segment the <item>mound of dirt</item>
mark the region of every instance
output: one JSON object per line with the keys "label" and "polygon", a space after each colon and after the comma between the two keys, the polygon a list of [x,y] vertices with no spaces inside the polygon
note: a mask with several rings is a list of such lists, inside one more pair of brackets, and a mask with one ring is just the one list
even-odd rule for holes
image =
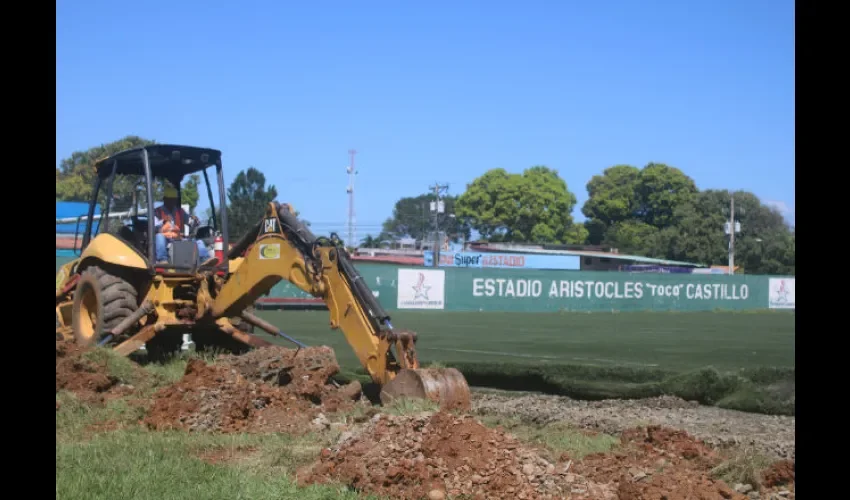
{"label": "mound of dirt", "polygon": [[[345,410],[353,407],[360,396],[359,384],[339,387],[328,384],[328,377],[336,373],[339,368],[330,350],[330,361],[324,348],[301,349],[296,357],[293,350],[278,348],[265,348],[241,356],[223,357],[218,364],[209,365],[196,358],[188,363],[183,379],[157,392],[154,396],[154,402],[144,422],[147,426],[154,429],[176,428],[193,431],[248,432],[286,432],[296,434],[309,431],[315,419],[320,427],[326,422],[322,412]],[[263,381],[272,371],[278,374],[267,380],[279,385],[270,385]]]}
{"label": "mound of dirt", "polygon": [[788,460],[782,460],[773,463],[762,475],[763,477],[763,485],[767,488],[776,488],[776,487],[793,485],[795,481],[795,463]]}
{"label": "mound of dirt", "polygon": [[129,391],[126,386],[121,385],[120,380],[109,373],[106,363],[97,363],[85,356],[91,349],[81,347],[72,341],[56,340],[56,391],[65,390],[74,393],[78,398],[90,402],[102,402],[108,396],[119,396]]}
{"label": "mound of dirt", "polygon": [[379,414],[355,436],[344,434],[336,448],[323,450],[317,462],[299,471],[299,481],[301,485],[339,481],[364,492],[404,499],[462,497],[492,499],[590,498],[603,500],[616,498],[612,488],[590,482],[568,470],[570,464],[549,462],[511,436],[498,429],[489,429],[470,416],[456,416],[442,411],[437,413],[401,417]]}
{"label": "mound of dirt", "polygon": [[[317,404],[323,403],[327,411],[336,411],[336,406],[341,402],[334,391],[330,391],[328,385],[331,378],[338,373],[340,369],[333,350],[327,346],[320,346],[301,349],[290,349],[274,346],[254,350],[238,356],[232,355],[221,356],[220,363],[229,365],[250,381],[285,387],[288,392],[310,400]],[[347,385],[341,393],[344,401],[357,398],[362,390],[358,381]]]}
{"label": "mound of dirt", "polygon": [[681,500],[698,498],[707,500],[748,499],[746,495],[735,492],[725,482],[713,479],[709,473],[721,460],[720,456],[703,442],[694,438],[685,432],[656,426],[643,427],[622,432],[621,440],[624,445],[622,449],[613,453],[589,455],[575,465],[576,471],[592,480],[616,486],[620,500],[643,500],[656,499]]}

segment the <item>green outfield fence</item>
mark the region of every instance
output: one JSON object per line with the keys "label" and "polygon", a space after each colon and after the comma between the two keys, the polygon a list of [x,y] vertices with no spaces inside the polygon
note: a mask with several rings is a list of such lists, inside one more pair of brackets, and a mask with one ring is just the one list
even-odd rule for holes
{"label": "green outfield fence", "polygon": [[[597,311],[678,311],[793,309],[795,305],[795,277],[785,276],[665,274],[645,273],[575,271],[457,269],[451,268],[440,269],[359,262],[356,267],[383,307],[388,310],[506,311],[518,312]],[[310,296],[287,282],[279,282],[263,300],[266,305],[309,304]],[[72,259],[72,255],[60,255],[57,250],[57,268]]]}

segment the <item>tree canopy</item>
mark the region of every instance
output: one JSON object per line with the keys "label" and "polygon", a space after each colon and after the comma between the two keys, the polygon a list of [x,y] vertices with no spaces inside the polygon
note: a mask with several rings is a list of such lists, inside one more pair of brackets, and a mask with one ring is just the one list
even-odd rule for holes
{"label": "tree canopy", "polygon": [[735,264],[754,274],[795,274],[795,235],[777,210],[761,202],[754,194],[744,191],[730,192],[726,190],[706,190],[695,195],[691,201],[679,207],[674,215],[676,223],[660,231],[654,246],[654,253],[674,259],[703,263],[707,265],[726,265],[728,261],[728,238],[724,232],[724,225],[729,219],[731,196],[735,198],[735,218],[741,225],[741,232],[735,235]]}
{"label": "tree canopy", "polygon": [[[489,170],[474,180],[460,196],[446,198],[446,214],[456,214],[453,230],[459,233],[473,229],[485,240],[507,242],[584,244],[612,246],[622,253],[693,262],[708,265],[725,265],[728,261],[728,238],[724,232],[724,224],[729,218],[730,192],[718,190],[699,191],[695,182],[680,169],[661,163],[650,163],[642,168],[626,165],[615,165],[594,176],[587,184],[588,198],[581,210],[588,220],[583,224],[575,224],[571,214],[577,200],[555,170],[542,166],[531,167],[520,174],[512,174],[501,168]],[[734,193],[737,219],[744,229],[735,238],[736,265],[751,273],[795,274],[795,234],[778,211],[763,203],[752,193],[739,191]],[[422,195],[399,199],[391,216],[384,224],[381,236],[364,238],[363,245],[378,246],[382,239],[405,236],[421,239],[429,232],[428,203],[434,196]]]}
{"label": "tree canopy", "polygon": [[[595,244],[605,243],[605,238],[610,243],[618,241],[619,235],[631,234],[626,239],[638,236],[635,231],[645,237],[652,232],[647,226],[662,229],[673,224],[673,214],[678,207],[689,202],[697,191],[694,181],[677,168],[658,163],[650,163],[641,169],[628,165],[618,165],[605,169],[601,175],[594,176],[587,184],[588,199],[582,208],[582,213],[589,219],[586,223],[588,230],[590,243]],[[632,240],[628,245],[643,249],[643,245]]]}
{"label": "tree canopy", "polygon": [[[157,143],[155,141],[135,136],[127,136],[118,140],[82,151],[76,151],[68,158],[63,159],[56,171],[56,201],[70,201],[89,202],[94,188],[95,174],[95,162],[124,150]],[[115,176],[113,188],[111,212],[128,210],[137,199],[141,209],[146,206],[144,177],[139,175]],[[192,174],[182,187],[182,201],[190,206],[190,213],[194,213],[199,201],[199,193],[200,175]],[[154,179],[154,203],[162,199],[164,185],[161,180]],[[106,188],[102,187],[97,200],[102,207],[106,199]]]}
{"label": "tree canopy", "polygon": [[456,202],[456,216],[481,234],[482,238],[493,241],[516,242],[565,243],[581,243],[587,238],[587,230],[575,226],[572,216],[572,210],[576,203],[576,196],[568,190],[566,182],[558,175],[557,171],[544,166],[534,166],[519,174],[511,174],[501,168],[489,170],[472,182]]}
{"label": "tree canopy", "polygon": [[190,208],[189,213],[194,216],[200,197],[199,186],[201,181],[200,174],[191,174],[181,189],[181,200],[184,204],[188,204]]}
{"label": "tree canopy", "polygon": [[[124,150],[140,146],[154,144],[155,141],[135,136],[127,136],[118,140],[82,151],[73,152],[70,157],[62,160],[56,171],[56,201],[70,201],[89,202],[94,188],[95,174],[95,163],[99,160]],[[133,202],[133,191],[138,190],[141,176],[117,176],[113,188],[113,207],[118,210],[127,210]],[[102,205],[106,198],[106,190],[102,189],[98,197]],[[160,182],[155,187],[155,194],[161,195],[162,186]],[[142,196],[139,203],[144,207],[144,197]]]}
{"label": "tree canopy", "polygon": [[[405,197],[398,200],[395,204],[392,215],[382,224],[382,233],[372,243],[376,243],[385,239],[409,237],[419,240],[426,238],[433,232],[433,215],[430,210],[430,203],[436,200],[436,195],[432,193],[411,197]],[[456,241],[460,238],[469,238],[470,228],[455,216],[456,196],[448,195],[441,197],[444,204],[444,213],[438,215],[438,220],[440,231],[446,232],[451,240]]]}
{"label": "tree canopy", "polygon": [[228,209],[228,216],[229,232],[233,239],[238,239],[254,226],[264,215],[267,205],[277,197],[277,192],[274,185],[266,186],[266,179],[264,174],[254,167],[239,172],[227,190],[229,204]]}

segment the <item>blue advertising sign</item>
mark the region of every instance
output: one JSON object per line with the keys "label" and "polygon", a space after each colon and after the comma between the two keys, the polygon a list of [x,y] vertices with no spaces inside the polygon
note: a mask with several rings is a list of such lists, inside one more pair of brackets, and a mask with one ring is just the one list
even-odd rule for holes
{"label": "blue advertising sign", "polygon": [[[477,252],[462,252],[442,251],[439,257],[439,267],[487,268],[520,269],[580,270],[580,257],[569,255],[516,254]],[[433,251],[424,251],[424,265],[428,267],[433,266]]]}

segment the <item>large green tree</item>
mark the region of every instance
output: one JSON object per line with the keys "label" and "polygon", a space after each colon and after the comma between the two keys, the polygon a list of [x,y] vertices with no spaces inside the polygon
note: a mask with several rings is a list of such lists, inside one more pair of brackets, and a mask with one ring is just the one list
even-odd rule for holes
{"label": "large green tree", "polygon": [[638,178],[637,195],[639,204],[637,214],[641,220],[648,224],[662,229],[673,224],[673,214],[676,208],[691,201],[698,190],[694,181],[677,168],[658,163],[650,163],[642,169]]}
{"label": "large green tree", "polygon": [[546,243],[582,243],[587,236],[585,229],[574,224],[571,212],[576,203],[576,196],[569,191],[566,182],[558,175],[557,171],[544,166],[534,166],[519,174],[511,174],[503,169],[492,169],[475,179],[457,200],[456,215],[480,233],[483,238],[493,241]]}
{"label": "large green tree", "polygon": [[[136,147],[155,144],[155,141],[135,136],[128,136],[118,140],[91,148],[85,151],[76,151],[68,158],[63,159],[56,171],[56,201],[89,201],[94,187],[95,175],[94,165],[97,161],[124,150]],[[111,209],[112,212],[128,210],[137,200],[141,209],[146,203],[144,176],[140,175],[115,176]],[[182,187],[182,201],[190,206],[190,213],[194,213],[199,201],[199,193],[200,175],[192,174]],[[154,180],[154,197],[155,206],[161,201],[164,186],[161,180]],[[102,206],[105,201],[107,187],[103,185],[97,199]]]}
{"label": "large green tree", "polygon": [[673,215],[677,208],[690,202],[698,190],[693,180],[677,168],[659,163],[650,163],[642,169],[627,165],[617,165],[604,170],[602,174],[594,176],[587,184],[588,198],[581,210],[588,219],[585,224],[589,234],[588,241],[593,244],[605,243],[621,249],[627,248],[635,251],[646,250],[654,233],[674,224]]}
{"label": "large green tree", "polygon": [[[154,144],[155,141],[135,136],[127,136],[118,140],[90,148],[84,151],[74,151],[70,157],[63,159],[56,171],[56,201],[76,201],[89,202],[94,186],[95,174],[94,164],[99,160],[124,150],[140,146]],[[138,196],[139,191],[144,188],[142,176],[124,176],[116,178],[113,188],[113,210],[127,210],[132,204],[135,190],[141,206],[145,205],[143,196]],[[160,199],[162,188],[161,183],[157,182],[155,186],[155,199]],[[106,198],[106,189],[102,188],[98,196],[101,207]]]}
{"label": "large green tree", "polygon": [[[433,232],[433,215],[430,210],[430,203],[436,200],[436,194],[430,193],[412,197],[405,197],[398,200],[394,207],[392,216],[385,221],[382,226],[382,233],[377,238],[378,242],[388,236],[394,239],[409,237],[419,240],[428,237],[429,233]],[[455,214],[457,197],[450,195],[441,197],[444,203],[444,213],[438,215],[440,230],[446,232],[453,241],[457,241],[461,237],[469,239],[470,228],[460,219]]]}
{"label": "large green tree", "polygon": [[616,248],[618,252],[626,254],[639,255],[644,255],[646,256],[655,254],[655,242],[660,230],[656,227],[636,219],[631,219],[627,220],[615,222],[605,231],[602,243],[605,246]]}
{"label": "large green tree", "polygon": [[200,196],[199,187],[201,179],[199,174],[191,174],[181,189],[181,200],[184,204],[188,204],[190,208],[189,212],[191,215],[195,215],[195,210],[199,202]]}
{"label": "large green tree", "polygon": [[703,263],[707,265],[726,265],[728,261],[728,237],[724,231],[724,224],[729,220],[730,198],[734,195],[736,220],[741,223],[741,232],[735,236],[735,264],[750,274],[795,274],[795,235],[782,216],[777,210],[761,202],[753,193],[742,191],[731,193],[726,190],[707,190],[696,194],[691,201],[678,207],[673,216],[675,223],[661,231],[657,237],[653,253],[673,259]]}
{"label": "large green tree", "polygon": [[246,170],[240,171],[234,179],[227,191],[229,204],[228,209],[228,220],[230,239],[235,240],[241,237],[249,230],[264,216],[267,205],[277,197],[277,192],[274,185],[266,186],[266,179],[264,174],[254,167],[250,167]]}

